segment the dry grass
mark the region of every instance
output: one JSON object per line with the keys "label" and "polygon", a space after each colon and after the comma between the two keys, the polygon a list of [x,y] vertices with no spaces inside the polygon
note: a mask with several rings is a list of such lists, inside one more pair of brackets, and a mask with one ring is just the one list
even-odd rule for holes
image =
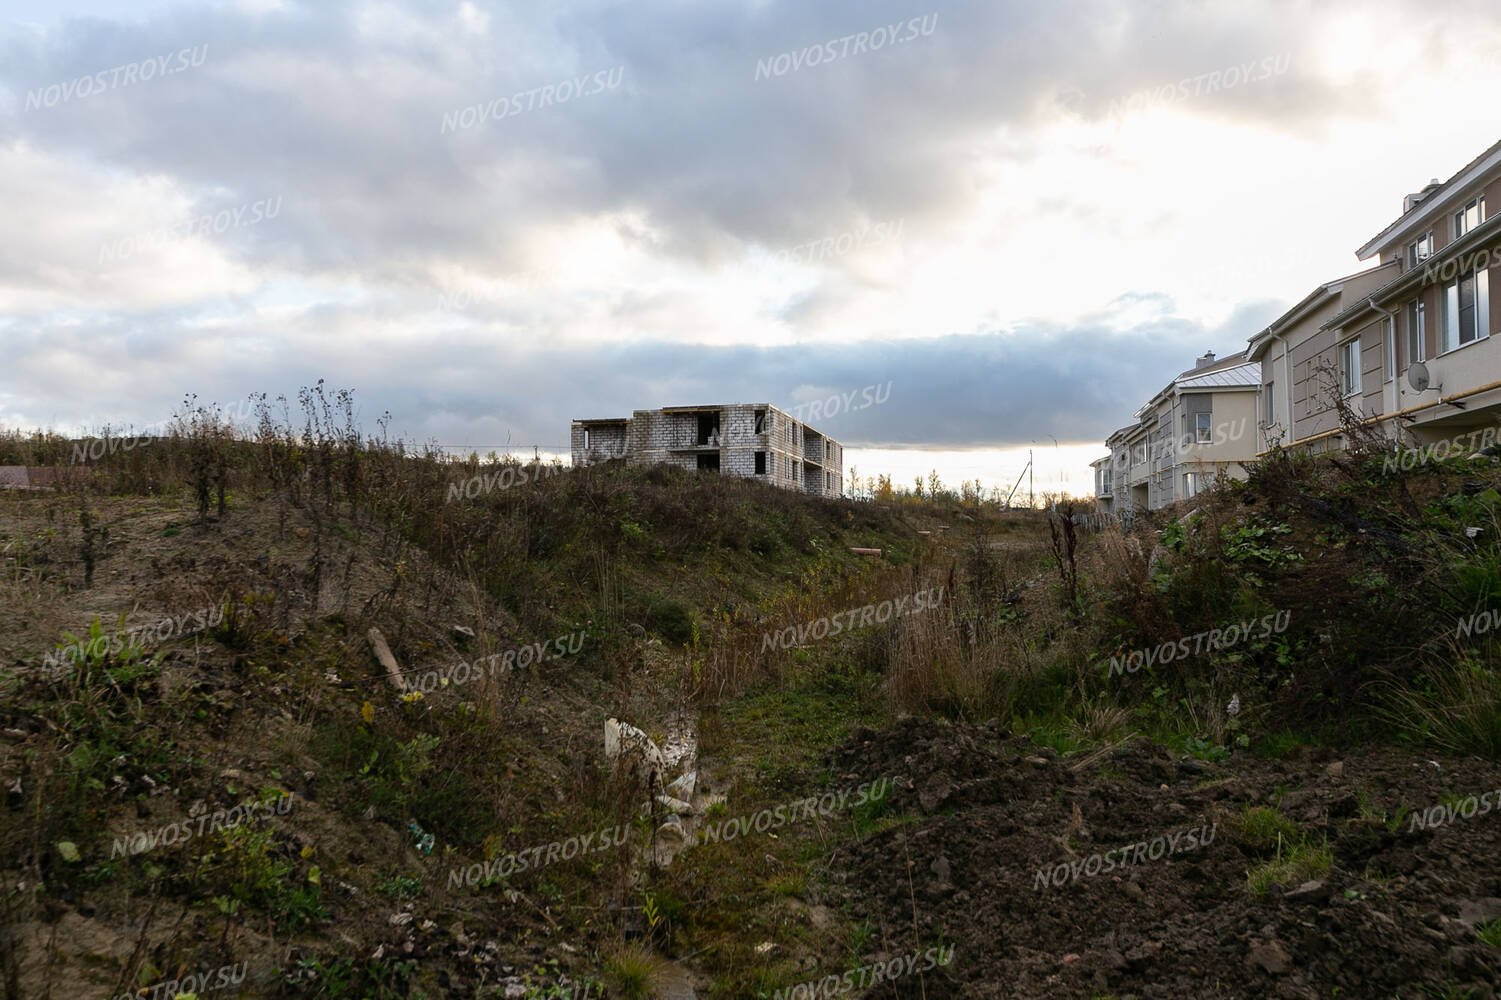
{"label": "dry grass", "polygon": [[665,968],[663,960],[649,949],[639,944],[622,946],[604,960],[604,972],[611,987],[624,1000],[646,1000],[659,996],[663,984]]}
{"label": "dry grass", "polygon": [[1445,656],[1428,656],[1429,666],[1425,674],[1429,688],[1425,690],[1394,684],[1383,686],[1388,705],[1382,711],[1389,723],[1397,730],[1421,732],[1435,745],[1448,752],[1458,754],[1477,754],[1494,759],[1501,758],[1501,676],[1494,667],[1496,660],[1481,661],[1450,636]]}
{"label": "dry grass", "polygon": [[1076,628],[1050,588],[1046,559],[1045,526],[1039,521],[1032,525],[1035,535],[997,550],[983,532],[970,542],[945,576],[945,598],[940,608],[903,619],[889,630],[879,653],[889,701],[899,711],[981,721],[1011,715],[1022,692],[1032,685],[1048,662],[1038,652],[1037,634],[1066,637]]}

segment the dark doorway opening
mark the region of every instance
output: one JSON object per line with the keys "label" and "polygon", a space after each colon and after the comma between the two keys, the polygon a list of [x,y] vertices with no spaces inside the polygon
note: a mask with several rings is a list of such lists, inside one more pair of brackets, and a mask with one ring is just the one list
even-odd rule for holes
{"label": "dark doorway opening", "polygon": [[701,446],[716,444],[719,431],[719,415],[716,413],[698,414],[698,423],[697,444]]}

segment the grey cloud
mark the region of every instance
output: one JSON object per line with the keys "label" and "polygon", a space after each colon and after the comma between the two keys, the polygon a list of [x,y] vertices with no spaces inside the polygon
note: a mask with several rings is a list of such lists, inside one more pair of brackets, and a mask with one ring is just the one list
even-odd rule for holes
{"label": "grey cloud", "polygon": [[[1080,88],[1088,115],[1135,90],[1306,44],[1306,16],[1296,4],[1125,7],[1100,0],[983,3],[879,2],[784,3],[749,8],[667,4],[493,7],[489,38],[463,36],[450,6],[416,2],[403,8],[422,28],[371,35],[353,3],[301,4],[286,14],[252,15],[232,7],[176,8],[139,22],[69,21],[43,38],[13,26],[0,38],[0,76],[17,109],[0,126],[18,137],[125,169],[171,175],[209,202],[282,195],[287,205],[278,230],[230,236],[245,259],[271,266],[362,275],[367,280],[421,284],[439,262],[456,262],[482,272],[525,270],[521,249],[529,232],[560,220],[618,211],[641,211],[661,237],[657,252],[708,265],[735,259],[748,244],[788,247],[882,218],[907,217],[916,225],[961,217],[976,179],[974,162],[961,152],[1002,125],[1036,125],[1052,93]],[[52,109],[19,112],[27,89],[197,44],[209,46],[203,67]],[[443,112],[618,64],[625,67],[621,89],[442,136]],[[938,17],[933,35],[756,82],[757,60],[929,13]],[[1204,114],[1269,118],[1325,117],[1333,94],[1295,61],[1286,78],[1226,99],[1203,98]],[[1010,155],[1029,156],[1023,140]]]}
{"label": "grey cloud", "polygon": [[[16,384],[52,388],[17,391],[7,410],[57,420],[56,414],[103,414],[114,423],[158,421],[189,391],[227,406],[259,390],[295,398],[296,388],[325,376],[332,385],[353,387],[366,414],[391,410],[395,427],[414,439],[456,444],[564,444],[573,418],[626,415],[638,407],[758,400],[789,408],[807,400],[892,382],[885,404],[813,422],[847,444],[965,448],[1018,445],[1050,434],[1065,442],[1100,441],[1203,350],[1240,351],[1247,335],[1277,313],[1274,305],[1246,307],[1219,329],[1171,320],[1116,333],[1102,328],[1062,329],[1037,325],[1006,331],[907,340],[766,347],[693,345],[647,341],[601,345],[585,351],[522,346],[473,332],[443,334],[426,343],[363,342],[347,333],[373,316],[325,309],[282,331],[236,329],[219,346],[224,363],[208,367],[163,353],[164,337],[140,337],[129,323],[95,335],[110,350],[91,359],[108,376],[92,383],[68,376],[88,344],[55,330],[36,330],[12,342]],[[319,342],[315,330],[339,330],[335,342]]]}

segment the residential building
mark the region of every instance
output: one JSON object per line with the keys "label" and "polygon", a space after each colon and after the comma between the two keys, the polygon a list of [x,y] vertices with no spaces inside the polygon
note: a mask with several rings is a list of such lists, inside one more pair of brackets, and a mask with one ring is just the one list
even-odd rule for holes
{"label": "residential building", "polygon": [[1491,336],[1501,322],[1501,303],[1491,299],[1492,273],[1501,267],[1501,221],[1487,209],[1501,206],[1501,143],[1495,144],[1447,180],[1434,180],[1402,201],[1402,214],[1356,251],[1358,260],[1378,262],[1369,270],[1321,286],[1271,326],[1251,338],[1246,358],[1261,363],[1263,394],[1258,414],[1262,451],[1274,442],[1311,451],[1345,447],[1332,393],[1338,393],[1356,415],[1407,443],[1427,444],[1494,427],[1501,418],[1501,342]]}
{"label": "residential building", "polygon": [[1107,455],[1091,463],[1094,472],[1096,507],[1101,514],[1115,514],[1116,508],[1114,490],[1114,466],[1112,456]]}
{"label": "residential building", "polygon": [[[1344,390],[1344,385],[1382,387],[1382,372],[1368,372],[1369,355],[1349,345],[1355,338],[1342,338],[1328,323],[1354,304],[1362,302],[1395,273],[1395,265],[1386,265],[1321,284],[1266,328],[1252,336],[1244,358],[1261,366],[1255,423],[1258,454],[1279,443],[1320,452],[1343,445],[1338,436],[1339,420],[1331,393]],[[1381,331],[1361,332],[1360,340],[1382,341]],[[1351,398],[1353,405],[1362,406],[1361,400]]]}
{"label": "residential building", "polygon": [[668,464],[691,470],[707,470],[760,480],[776,486],[828,497],[842,496],[842,444],[768,403],[670,407],[634,411],[631,417],[573,421],[571,427],[572,463],[577,468],[605,459],[623,458],[631,465]]}
{"label": "residential building", "polygon": [[1178,375],[1134,413],[1135,422],[1112,433],[1106,442],[1112,455],[1095,462],[1097,506],[1102,512],[1123,515],[1145,510],[1154,510],[1183,499],[1189,499],[1222,475],[1243,479],[1256,451],[1256,403],[1262,367],[1238,356],[1217,361],[1212,351],[1197,359],[1194,367]]}

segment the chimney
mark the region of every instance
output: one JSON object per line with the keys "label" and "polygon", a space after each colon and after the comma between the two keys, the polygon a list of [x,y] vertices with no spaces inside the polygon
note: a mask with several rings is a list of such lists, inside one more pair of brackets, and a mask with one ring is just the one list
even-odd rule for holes
{"label": "chimney", "polygon": [[1442,186],[1442,182],[1437,178],[1433,178],[1421,191],[1404,196],[1403,203],[1403,211],[1404,215],[1429,196],[1433,191]]}
{"label": "chimney", "polygon": [[1215,355],[1213,351],[1209,351],[1204,355],[1196,359],[1195,366],[1195,370],[1201,369],[1215,363]]}

